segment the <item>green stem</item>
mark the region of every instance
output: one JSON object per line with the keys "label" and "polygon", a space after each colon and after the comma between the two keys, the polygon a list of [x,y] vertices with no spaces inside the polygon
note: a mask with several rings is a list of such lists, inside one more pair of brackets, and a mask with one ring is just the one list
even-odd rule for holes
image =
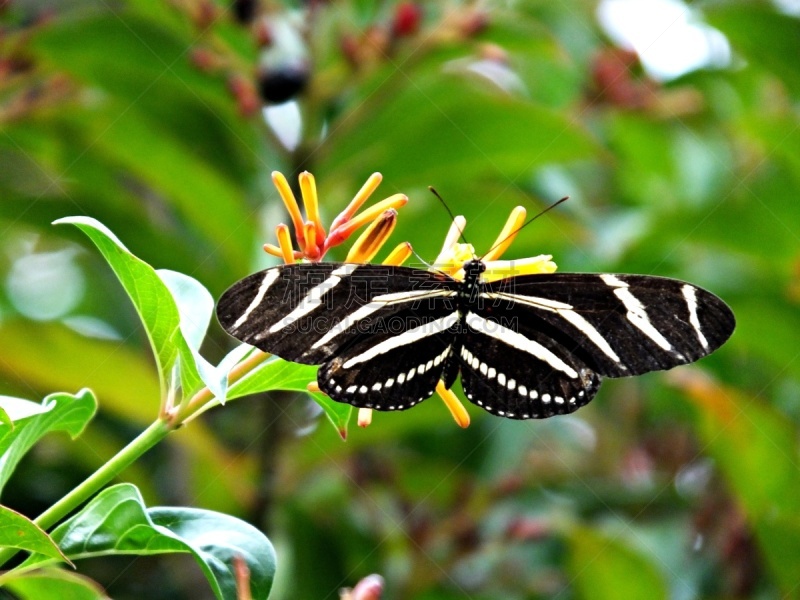
{"label": "green stem", "polygon": [[[169,424],[158,419],[88,478],[34,520],[42,529],[47,530],[60,521],[91,497],[151,448],[166,437],[172,429]],[[0,567],[20,550],[13,548],[0,549]]]}

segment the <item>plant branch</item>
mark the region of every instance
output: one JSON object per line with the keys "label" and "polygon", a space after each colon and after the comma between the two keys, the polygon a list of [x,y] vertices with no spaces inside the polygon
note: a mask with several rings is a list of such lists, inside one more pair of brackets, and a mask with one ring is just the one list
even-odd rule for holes
{"label": "plant branch", "polygon": [[[172,429],[168,423],[162,420],[158,420],[153,423],[94,473],[33,521],[43,529],[47,530],[68,515],[121,473],[147,451],[167,436]],[[16,554],[20,549],[8,547],[0,550],[0,567]]]}
{"label": "plant branch", "polygon": [[[190,418],[197,416],[208,408],[207,403],[214,399],[214,394],[205,386],[186,402],[181,404],[177,411],[172,415],[171,420],[174,428],[183,424]],[[235,365],[230,371],[228,375],[228,385],[230,386],[241,379],[252,371],[272,355],[259,350],[255,350],[244,360]]]}
{"label": "plant branch", "polygon": [[[151,448],[162,440],[172,431],[185,423],[188,418],[195,416],[206,409],[209,402],[214,399],[214,394],[206,387],[199,391],[173,414],[157,420],[90,476],[33,521],[43,529],[48,530],[93,496]],[[271,356],[261,351],[255,351],[249,357],[232,368],[228,377],[229,385],[234,383],[245,376]],[[0,550],[0,567],[18,553],[19,549],[8,547]]]}

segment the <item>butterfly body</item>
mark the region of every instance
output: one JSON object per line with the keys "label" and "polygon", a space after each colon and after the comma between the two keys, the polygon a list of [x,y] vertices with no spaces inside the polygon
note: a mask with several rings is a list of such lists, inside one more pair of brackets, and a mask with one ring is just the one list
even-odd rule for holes
{"label": "butterfly body", "polygon": [[543,418],[576,410],[594,397],[603,377],[630,376],[692,362],[712,352],[726,341],[734,329],[734,317],[727,305],[711,293],[687,283],[667,278],[631,275],[557,273],[519,276],[486,283],[482,277],[486,267],[479,259],[465,263],[463,281],[438,272],[404,267],[334,263],[297,264],[271,268],[237,282],[221,298],[216,312],[223,327],[240,340],[290,361],[319,365],[318,382],[321,390],[335,400],[378,410],[405,410],[432,395],[439,380],[450,388],[460,374],[466,398],[495,415],[516,419]]}

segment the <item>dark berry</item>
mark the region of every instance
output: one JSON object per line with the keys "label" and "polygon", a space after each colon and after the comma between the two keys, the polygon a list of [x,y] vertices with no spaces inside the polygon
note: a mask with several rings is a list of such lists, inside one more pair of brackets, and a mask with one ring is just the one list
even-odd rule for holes
{"label": "dark berry", "polygon": [[232,0],[231,9],[236,20],[237,21],[242,24],[248,24],[253,21],[257,11],[258,5],[258,0]]}
{"label": "dark berry", "polygon": [[305,65],[290,65],[277,68],[263,69],[258,76],[258,88],[261,98],[268,103],[279,104],[287,101],[303,91],[307,85],[309,76],[308,69]]}

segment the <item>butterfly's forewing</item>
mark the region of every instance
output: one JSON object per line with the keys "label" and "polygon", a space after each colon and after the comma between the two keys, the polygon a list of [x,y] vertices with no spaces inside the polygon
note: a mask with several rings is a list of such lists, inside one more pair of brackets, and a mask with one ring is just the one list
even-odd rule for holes
{"label": "butterfly's forewing", "polygon": [[438,273],[402,267],[332,263],[314,263],[275,267],[250,276],[233,285],[220,299],[217,309],[219,321],[228,332],[242,341],[291,361],[309,364],[322,364],[317,378],[321,389],[336,400],[360,406],[388,409],[407,408],[432,393],[441,373],[455,334],[456,309],[455,294],[461,283]]}
{"label": "butterfly's forewing", "polygon": [[516,277],[487,284],[485,288],[487,306],[510,303],[514,307],[505,309],[518,315],[519,333],[527,336],[542,333],[550,336],[593,370],[607,377],[629,376],[670,368],[695,361],[713,352],[729,338],[735,326],[734,314],[724,302],[710,292],[684,282],[668,278],[634,275],[556,273]]}
{"label": "butterfly's forewing", "polygon": [[406,312],[414,313],[428,307],[432,297],[443,297],[449,293],[448,283],[457,286],[453,280],[439,280],[433,273],[400,267],[330,263],[312,263],[281,266],[265,270],[240,280],[224,293],[217,306],[217,316],[224,329],[240,340],[291,361],[307,364],[320,364],[366,335],[373,335],[374,344],[402,328],[401,318],[393,319],[394,329],[375,327],[377,323]]}

